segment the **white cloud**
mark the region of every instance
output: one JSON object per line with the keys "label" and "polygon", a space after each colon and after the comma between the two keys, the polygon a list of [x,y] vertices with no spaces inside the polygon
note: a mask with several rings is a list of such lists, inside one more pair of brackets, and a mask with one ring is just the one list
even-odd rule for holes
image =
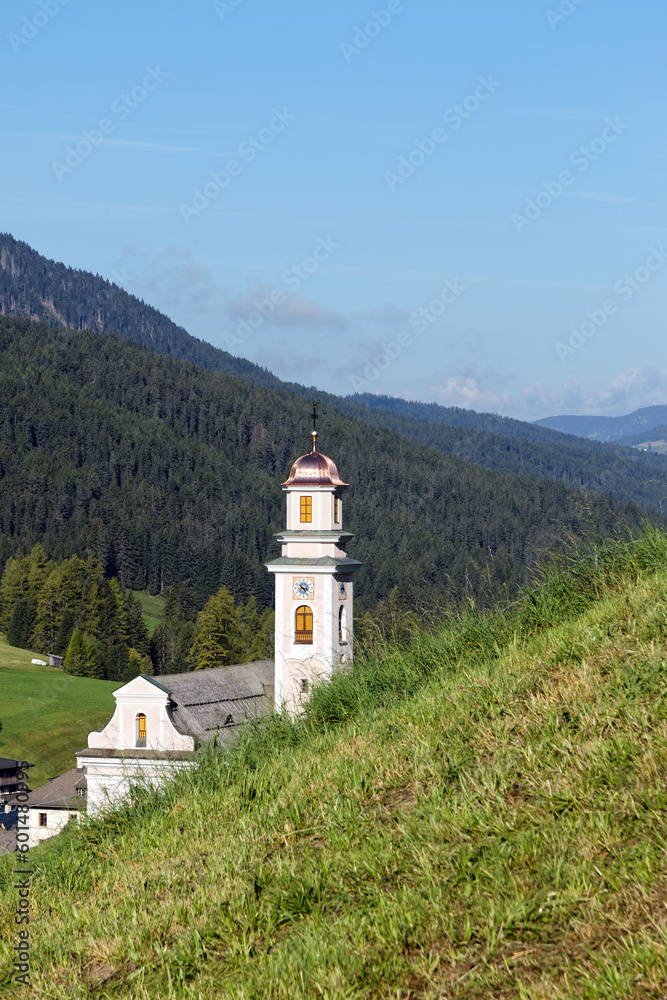
{"label": "white cloud", "polygon": [[524,402],[530,414],[529,419],[563,414],[616,416],[630,413],[637,409],[667,403],[667,370],[656,367],[646,366],[627,369],[596,387],[585,387],[579,379],[564,380],[554,391],[547,383],[535,382],[525,387],[523,391]]}
{"label": "white cloud", "polygon": [[481,381],[475,374],[461,374],[446,379],[443,383],[430,386],[429,393],[434,401],[446,406],[455,406],[482,412],[506,412],[511,405],[511,397],[508,391],[496,392],[489,388],[482,385]]}

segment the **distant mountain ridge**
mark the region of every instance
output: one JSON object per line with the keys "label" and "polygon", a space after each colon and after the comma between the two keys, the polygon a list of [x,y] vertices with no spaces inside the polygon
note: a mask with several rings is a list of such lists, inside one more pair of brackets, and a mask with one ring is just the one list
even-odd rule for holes
{"label": "distant mountain ridge", "polygon": [[667,423],[667,405],[656,405],[639,409],[627,415],[618,417],[579,415],[565,415],[543,418],[535,422],[539,425],[550,429],[600,442],[615,442],[631,436],[643,435],[654,428]]}
{"label": "distant mountain ridge", "polygon": [[443,453],[494,471],[551,480],[631,500],[646,509],[661,504],[667,492],[667,456],[639,452],[617,444],[603,444],[545,426],[485,413],[368,394],[340,397],[315,388],[282,381],[266,369],[199,340],[142,300],[98,276],[45,258],[27,244],[0,233],[0,314],[22,316],[58,327],[114,333],[145,348],[178,359],[190,361],[209,371],[233,375],[255,386],[276,389],[312,400],[314,392],[322,403],[373,427],[388,429],[417,444],[436,448]]}

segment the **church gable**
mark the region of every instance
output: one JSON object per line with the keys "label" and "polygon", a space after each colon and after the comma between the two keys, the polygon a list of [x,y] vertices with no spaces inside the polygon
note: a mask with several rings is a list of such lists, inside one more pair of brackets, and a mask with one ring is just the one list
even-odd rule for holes
{"label": "church gable", "polygon": [[182,733],[173,723],[172,712],[171,692],[157,681],[144,675],[140,675],[115,691],[116,709],[112,718],[104,729],[89,734],[88,745],[90,749],[114,750],[119,751],[141,749],[159,751],[186,751],[195,749],[193,736]]}

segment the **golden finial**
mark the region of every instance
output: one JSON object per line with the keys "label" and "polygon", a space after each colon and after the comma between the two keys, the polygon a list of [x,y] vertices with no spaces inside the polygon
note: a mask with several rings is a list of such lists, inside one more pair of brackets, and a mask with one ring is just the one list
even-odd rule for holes
{"label": "golden finial", "polygon": [[317,407],[320,406],[318,402],[313,401],[313,431],[311,432],[311,436],[313,443],[313,453],[317,450],[316,446],[319,435],[316,428],[318,417]]}

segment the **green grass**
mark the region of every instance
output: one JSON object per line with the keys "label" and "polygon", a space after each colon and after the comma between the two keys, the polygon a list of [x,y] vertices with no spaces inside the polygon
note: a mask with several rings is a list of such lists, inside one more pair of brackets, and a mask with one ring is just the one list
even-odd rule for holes
{"label": "green grass", "polygon": [[157,625],[164,616],[165,604],[164,598],[160,595],[155,596],[149,595],[147,591],[133,591],[133,595],[140,601],[143,613],[144,620],[148,628],[151,638]]}
{"label": "green grass", "polygon": [[0,637],[0,719],[2,726],[0,733],[0,756],[27,760],[36,765],[30,772],[30,784],[34,789],[50,778],[76,766],[75,752],[86,747],[88,732],[106,725],[116,705],[111,692],[120,686],[117,682],[101,681],[65,675],[56,668],[32,665],[31,660],[35,654],[10,646]]}
{"label": "green grass", "polygon": [[[33,852],[33,987],[24,994],[33,997],[159,1000],[300,1000],[304,998],[515,998],[519,1000],[663,1000],[667,984],[667,538],[649,532],[637,547],[618,546],[569,568],[555,567],[544,587],[508,613],[449,621],[432,634],[416,634],[409,649],[379,644],[372,655],[357,659],[354,672],[315,692],[307,714],[297,724],[278,717],[242,742],[233,756],[208,751],[198,772],[157,793],[137,794],[135,804],[84,830],[74,830]],[[9,991],[15,893],[7,884],[11,862],[0,862],[1,946],[0,986]]]}
{"label": "green grass", "polygon": [[33,665],[31,661],[35,658],[45,659],[48,664],[48,657],[40,653],[36,653],[14,647],[7,643],[4,637],[0,636],[0,670],[11,669],[19,669],[32,672],[44,672],[51,673],[54,669],[48,666]]}

